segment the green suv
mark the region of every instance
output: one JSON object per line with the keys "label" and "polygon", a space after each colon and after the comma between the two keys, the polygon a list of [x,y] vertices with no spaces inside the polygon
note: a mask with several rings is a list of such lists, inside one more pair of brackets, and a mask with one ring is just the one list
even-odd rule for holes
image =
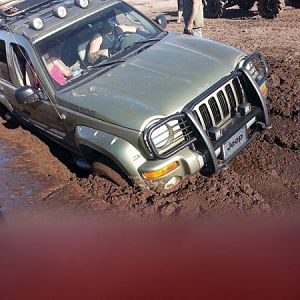
{"label": "green suv", "polygon": [[227,166],[228,162],[252,141],[258,131],[271,127],[266,103],[268,71],[264,57],[258,53],[247,56],[239,50],[213,41],[165,31],[166,20],[164,16],[158,16],[154,22],[123,1],[115,0],[22,0],[1,5],[0,30],[0,106],[4,116],[11,116],[29,125],[72,152],[78,166],[89,167],[91,171],[120,185],[137,178],[142,184],[161,183],[166,187],[175,184],[187,174],[211,174]]}

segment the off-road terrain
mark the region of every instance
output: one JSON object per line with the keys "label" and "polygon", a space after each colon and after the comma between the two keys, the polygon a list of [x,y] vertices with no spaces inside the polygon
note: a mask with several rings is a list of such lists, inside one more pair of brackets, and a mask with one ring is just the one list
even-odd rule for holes
{"label": "off-road terrain", "polygon": [[[22,216],[39,216],[47,212],[69,214],[76,212],[116,213],[120,215],[141,216],[189,216],[196,217],[228,215],[249,216],[266,214],[279,215],[297,214],[300,206],[300,11],[287,6],[282,16],[275,20],[266,20],[257,15],[255,8],[247,13],[234,8],[229,10],[224,18],[215,20],[206,19],[205,38],[211,39],[237,47],[247,53],[258,50],[265,54],[270,68],[269,101],[273,128],[260,134],[256,140],[233,161],[228,169],[211,177],[204,177],[200,175],[185,178],[179,185],[170,190],[163,191],[143,190],[139,188],[120,188],[100,178],[86,175],[73,168],[69,154],[52,143],[20,127],[15,128],[0,118],[0,214],[9,216],[18,213]],[[184,24],[176,24],[176,1],[153,1],[133,0],[129,2],[152,18],[161,13],[165,13],[169,22],[167,30],[181,32]]]}

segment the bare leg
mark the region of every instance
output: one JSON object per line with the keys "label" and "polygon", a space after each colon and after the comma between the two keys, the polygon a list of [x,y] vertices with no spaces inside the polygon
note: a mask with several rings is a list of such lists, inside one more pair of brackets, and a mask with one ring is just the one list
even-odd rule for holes
{"label": "bare leg", "polygon": [[183,12],[183,11],[178,10],[177,24],[178,23],[180,23],[182,18]]}

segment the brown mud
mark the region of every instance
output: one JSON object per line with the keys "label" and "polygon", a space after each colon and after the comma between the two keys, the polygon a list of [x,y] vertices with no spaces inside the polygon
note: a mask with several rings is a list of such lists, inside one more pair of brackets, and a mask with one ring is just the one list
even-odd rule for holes
{"label": "brown mud", "polygon": [[[229,10],[225,18],[217,20],[206,20],[205,37],[237,47],[247,53],[258,50],[265,54],[270,68],[269,95],[270,110],[273,128],[260,134],[256,140],[231,163],[229,169],[211,177],[204,177],[200,175],[186,177],[177,187],[166,191],[143,190],[138,187],[130,188],[119,188],[103,179],[78,173],[72,166],[68,153],[46,140],[35,135],[23,128],[11,128],[4,120],[0,119],[0,212],[5,215],[19,213],[23,216],[42,215],[46,212],[69,214],[77,211],[102,213],[106,212],[134,216],[190,216],[194,217],[235,215],[239,216],[276,215],[288,215],[297,213],[300,201],[300,11],[287,7],[281,18],[274,20],[263,20],[255,11],[244,13],[234,9]],[[176,1],[140,1],[130,1],[152,18],[163,12],[168,16],[168,31],[182,31],[183,24],[176,24]]]}

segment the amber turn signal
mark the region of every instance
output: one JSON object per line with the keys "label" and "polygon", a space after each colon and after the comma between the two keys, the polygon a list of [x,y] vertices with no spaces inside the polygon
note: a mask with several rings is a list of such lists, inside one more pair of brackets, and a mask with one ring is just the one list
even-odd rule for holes
{"label": "amber turn signal", "polygon": [[268,89],[266,83],[264,82],[260,87],[260,88],[262,95],[265,95],[267,93]]}
{"label": "amber turn signal", "polygon": [[163,168],[159,169],[155,171],[147,172],[143,173],[143,176],[148,179],[155,179],[163,176],[167,174],[175,169],[179,166],[179,162],[177,161],[174,162]]}

